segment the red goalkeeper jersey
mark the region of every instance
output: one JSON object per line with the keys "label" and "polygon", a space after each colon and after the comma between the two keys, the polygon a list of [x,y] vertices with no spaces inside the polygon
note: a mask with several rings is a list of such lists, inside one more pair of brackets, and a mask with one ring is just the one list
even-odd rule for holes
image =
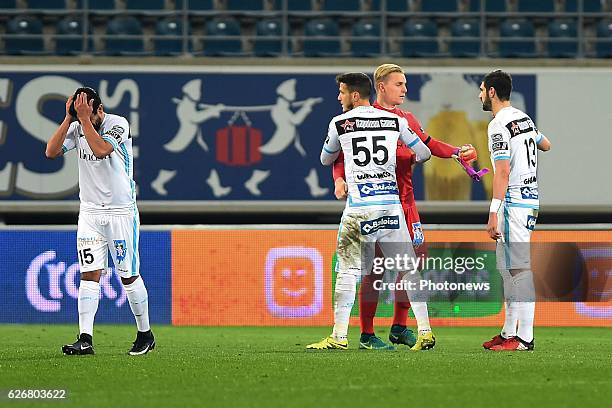
{"label": "red goalkeeper jersey", "polygon": [[[413,206],[415,201],[413,192],[412,175],[413,167],[415,160],[415,154],[404,144],[398,139],[397,151],[396,174],[400,201],[403,207]],[[435,139],[428,135],[423,129],[417,118],[410,112],[403,111],[397,107],[392,109],[385,108],[376,102],[372,105],[376,108],[390,112],[407,119],[409,126],[429,148],[434,156],[442,158],[449,158],[459,150],[456,147]],[[333,179],[335,180],[339,177],[345,178],[344,158],[342,151],[333,166]]]}

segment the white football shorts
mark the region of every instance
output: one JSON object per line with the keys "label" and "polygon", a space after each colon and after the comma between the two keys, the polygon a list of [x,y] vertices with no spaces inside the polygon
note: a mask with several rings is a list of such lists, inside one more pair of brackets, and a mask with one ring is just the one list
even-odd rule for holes
{"label": "white football shorts", "polygon": [[502,235],[502,239],[497,241],[496,252],[497,267],[500,269],[530,269],[530,243],[531,235],[536,225],[538,213],[537,209],[518,207],[503,205],[498,214],[498,230]]}
{"label": "white football shorts", "polygon": [[100,270],[105,274],[108,267],[108,251],[111,254],[116,271],[123,279],[139,275],[139,268],[140,264],[138,248],[139,240],[139,229],[140,225],[138,212],[135,208],[132,214],[106,214],[92,213],[81,211],[79,215],[77,233],[77,244],[78,258],[81,272],[88,272]]}

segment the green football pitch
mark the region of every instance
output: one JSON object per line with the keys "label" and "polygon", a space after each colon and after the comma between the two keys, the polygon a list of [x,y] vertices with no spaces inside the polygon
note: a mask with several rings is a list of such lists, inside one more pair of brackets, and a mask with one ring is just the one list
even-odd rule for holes
{"label": "green football pitch", "polygon": [[[8,406],[36,406],[125,407],[129,406],[234,407],[361,407],[365,406],[442,407],[540,407],[603,406],[612,401],[612,328],[537,328],[535,352],[496,353],[484,351],[480,345],[497,331],[492,328],[436,328],[437,345],[433,351],[411,352],[406,347],[393,352],[358,351],[358,333],[356,328],[350,332],[350,351],[306,351],[304,346],[327,335],[329,328],[154,327],[158,347],[146,356],[132,357],[126,355],[135,334],[134,326],[97,325],[94,337],[96,356],[62,356],[60,345],[75,339],[75,326],[1,325],[0,330],[0,404]],[[10,389],[66,389],[65,401],[10,401],[7,396]],[[380,328],[377,334],[386,337],[386,328]]]}

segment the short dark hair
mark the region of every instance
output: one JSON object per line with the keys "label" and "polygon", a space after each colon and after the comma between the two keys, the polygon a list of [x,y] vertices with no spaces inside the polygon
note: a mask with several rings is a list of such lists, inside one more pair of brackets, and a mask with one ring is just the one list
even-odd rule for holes
{"label": "short dark hair", "polygon": [[372,82],[370,78],[367,74],[358,72],[351,72],[337,75],[336,80],[337,84],[345,83],[350,92],[358,92],[362,99],[369,99],[372,93]]}
{"label": "short dark hair", "polygon": [[486,75],[483,80],[485,91],[488,91],[489,88],[494,88],[498,97],[502,101],[509,101],[512,90],[512,80],[511,76],[507,73],[500,70],[496,70]]}
{"label": "short dark hair", "polygon": [[98,109],[101,104],[101,100],[97,92],[93,88],[89,87],[80,87],[74,93],[72,102],[70,106],[69,111],[70,115],[76,118],[77,114],[74,106],[76,97],[80,94],[84,92],[87,96],[87,100],[88,102],[93,99],[93,104],[92,106],[94,115]]}

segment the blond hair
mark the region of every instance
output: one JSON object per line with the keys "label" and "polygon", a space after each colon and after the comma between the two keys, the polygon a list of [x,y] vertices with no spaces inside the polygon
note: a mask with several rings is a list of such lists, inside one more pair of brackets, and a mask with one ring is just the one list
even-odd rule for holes
{"label": "blond hair", "polygon": [[400,73],[404,74],[403,69],[399,65],[393,64],[382,64],[375,69],[374,76],[375,83],[383,82],[389,74],[394,73]]}

